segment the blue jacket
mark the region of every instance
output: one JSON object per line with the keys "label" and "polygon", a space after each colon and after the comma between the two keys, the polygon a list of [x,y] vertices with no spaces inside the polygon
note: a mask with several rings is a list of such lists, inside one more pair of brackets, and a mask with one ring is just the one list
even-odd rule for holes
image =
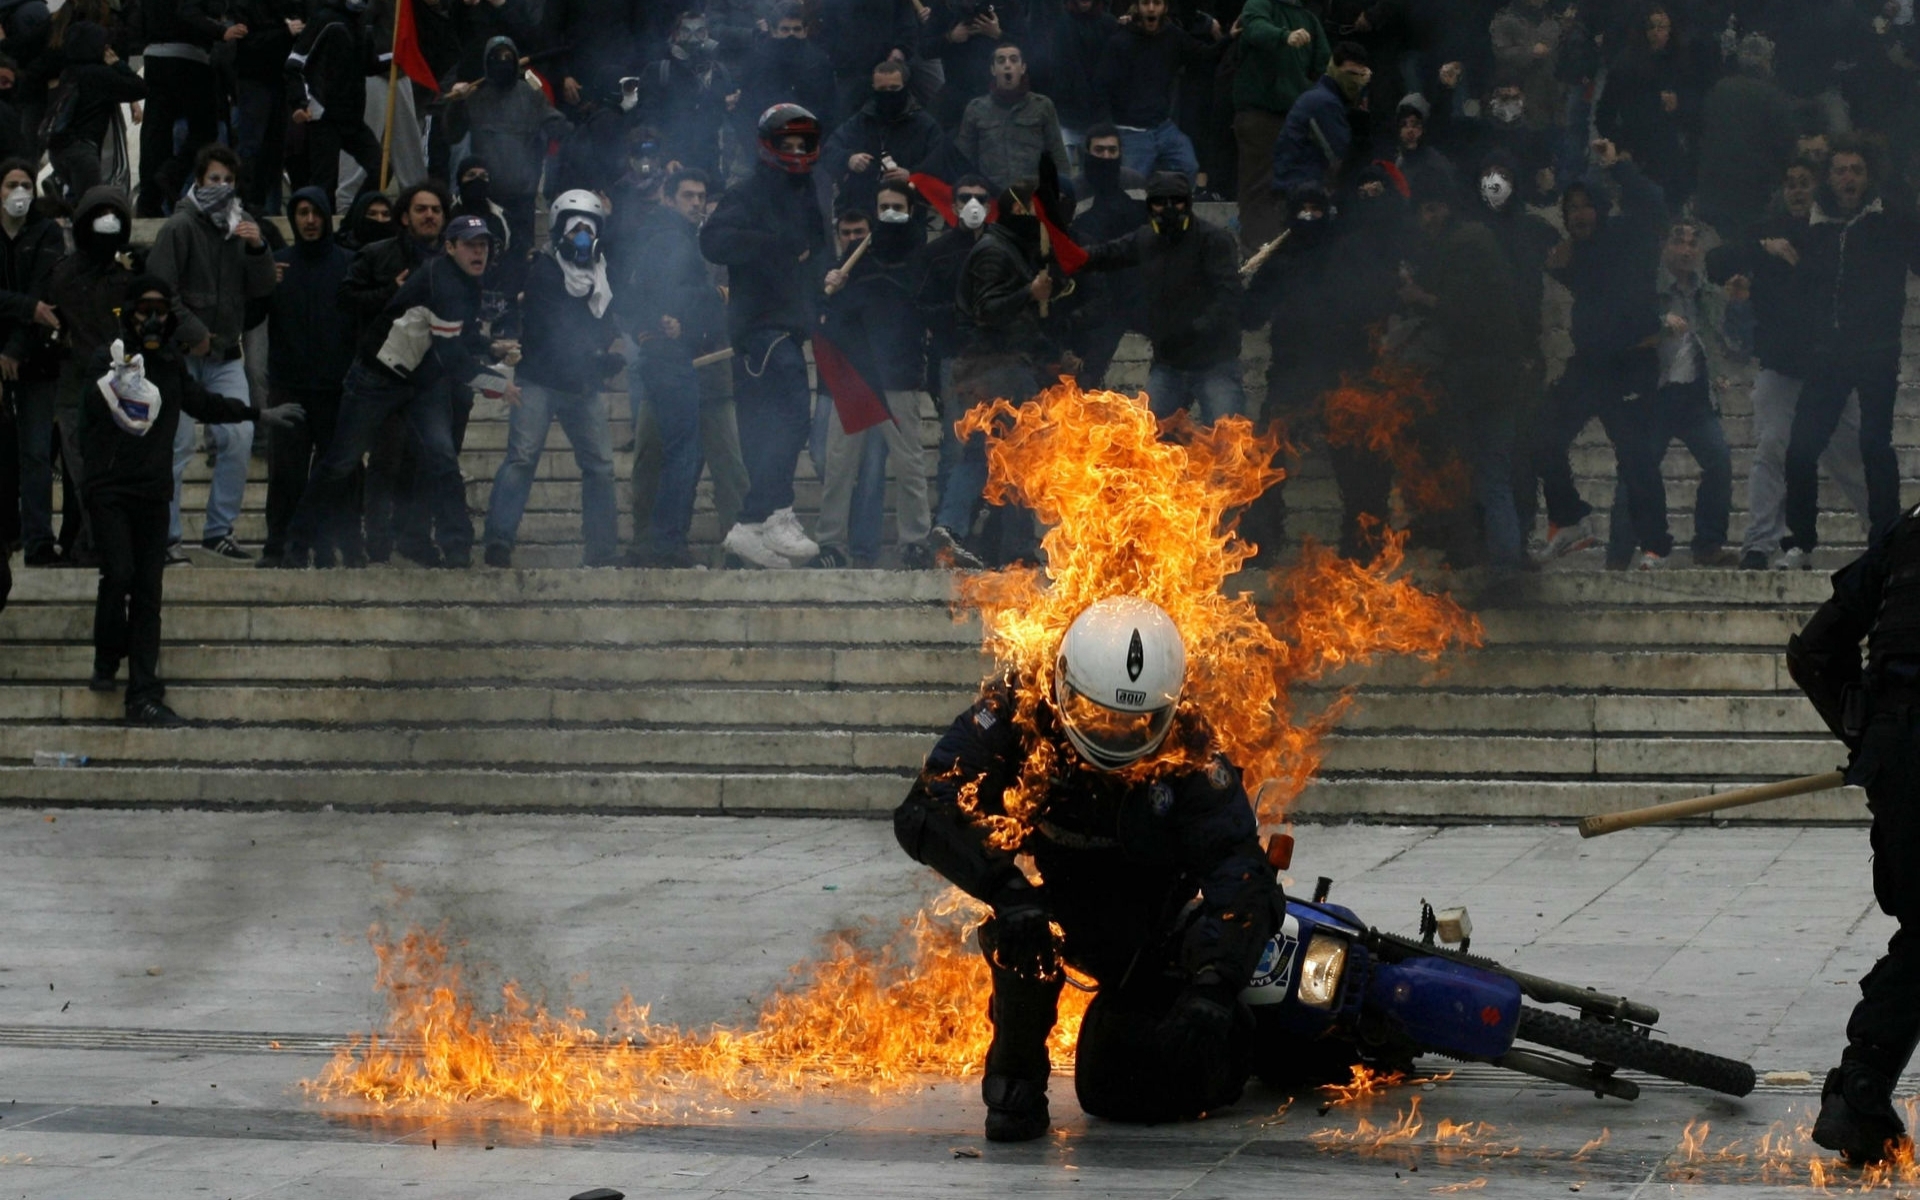
{"label": "blue jacket", "polygon": [[1600,216],[1598,228],[1591,238],[1573,244],[1569,266],[1550,272],[1572,291],[1571,338],[1576,354],[1613,359],[1641,347],[1660,333],[1660,315],[1655,301],[1657,276],[1669,212],[1662,191],[1629,162],[1622,161],[1610,170],[1620,192],[1620,215],[1608,215],[1605,192],[1596,184],[1590,184]]}
{"label": "blue jacket", "polygon": [[[1324,75],[1294,102],[1274,146],[1272,185],[1276,197],[1284,198],[1299,187],[1325,185],[1333,168],[1343,163],[1351,150],[1352,134],[1346,97],[1330,75]],[[1316,123],[1334,157],[1331,162],[1312,130]]]}

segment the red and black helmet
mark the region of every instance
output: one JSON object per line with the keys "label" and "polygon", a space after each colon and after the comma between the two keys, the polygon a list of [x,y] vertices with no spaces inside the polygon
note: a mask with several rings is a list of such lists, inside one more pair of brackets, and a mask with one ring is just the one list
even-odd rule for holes
{"label": "red and black helmet", "polygon": [[[768,108],[759,118],[757,130],[760,159],[767,164],[792,174],[809,174],[819,157],[821,130],[818,119],[807,108],[791,103],[781,103]],[[778,145],[783,138],[798,134],[803,140],[803,148],[800,152],[782,151]]]}

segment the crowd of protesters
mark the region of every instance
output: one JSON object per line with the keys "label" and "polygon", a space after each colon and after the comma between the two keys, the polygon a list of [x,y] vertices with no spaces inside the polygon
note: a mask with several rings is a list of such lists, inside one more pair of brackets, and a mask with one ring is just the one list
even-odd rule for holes
{"label": "crowd of protesters", "polygon": [[[1415,523],[1452,561],[1515,569],[1600,543],[1570,457],[1580,430],[1597,417],[1617,460],[1607,565],[1653,570],[1674,554],[1661,461],[1677,439],[1700,464],[1690,558],[1695,564],[1806,567],[1816,545],[1822,467],[1872,528],[1900,512],[1893,421],[1908,270],[1920,264],[1920,222],[1904,180],[1920,160],[1920,31],[1911,0],[1222,0],[1004,0],[409,0],[400,46],[389,0],[29,0],[0,7],[0,422],[1,538],[30,565],[101,568],[95,687],[131,662],[128,713],[166,714],[154,672],[162,569],[182,561],[185,468],[201,453],[211,462],[200,549],[236,561],[256,425],[268,426],[264,566],[471,565],[510,566],[551,424],[561,425],[576,460],[584,565],[705,566],[688,546],[700,478],[710,478],[729,565],[875,565],[891,476],[901,566],[975,566],[1037,557],[1033,515],[984,502],[985,445],[954,425],[980,399],[1027,396],[1060,374],[1099,386],[1128,331],[1152,343],[1148,393],[1157,416],[1246,414],[1328,454],[1343,499],[1342,552],[1369,557],[1411,464],[1457,474]],[[1386,364],[1421,380],[1403,448],[1335,435],[1321,398]],[[1729,545],[1735,478],[1715,388],[1743,360],[1756,365],[1746,539]],[[510,411],[507,445],[477,532],[459,462],[476,397]],[[1553,279],[1571,293],[1571,357],[1551,371],[1542,310]],[[1246,532],[1269,555],[1285,543],[1285,494],[1276,488],[1244,514]],[[1265,328],[1272,353],[1264,396],[1248,397],[1242,335]],[[805,453],[822,480],[814,529],[795,514],[795,478]],[[620,546],[615,453],[632,449],[632,538]],[[623,378],[633,443],[615,447],[606,396]],[[924,413],[941,415],[937,465],[921,447]],[[1544,495],[1546,536],[1526,546]],[[165,218],[135,245],[135,218]]]}

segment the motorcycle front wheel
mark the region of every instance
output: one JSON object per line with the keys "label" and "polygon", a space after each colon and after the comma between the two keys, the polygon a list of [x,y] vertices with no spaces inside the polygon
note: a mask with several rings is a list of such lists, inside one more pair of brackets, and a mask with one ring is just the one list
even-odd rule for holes
{"label": "motorcycle front wheel", "polygon": [[1532,1007],[1522,1007],[1516,1038],[1577,1055],[1599,1062],[1673,1080],[1737,1097],[1747,1096],[1756,1085],[1756,1075],[1750,1064],[1651,1039],[1636,1026],[1604,1021],[1579,1019]]}

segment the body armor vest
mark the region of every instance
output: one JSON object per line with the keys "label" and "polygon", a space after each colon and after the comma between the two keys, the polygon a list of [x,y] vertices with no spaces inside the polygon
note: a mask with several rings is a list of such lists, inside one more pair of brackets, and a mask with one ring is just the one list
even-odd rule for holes
{"label": "body armor vest", "polygon": [[1869,670],[1877,675],[1890,659],[1910,658],[1920,661],[1920,507],[1903,516],[1890,537],[1887,550],[1886,573],[1879,609],[1868,636]]}

